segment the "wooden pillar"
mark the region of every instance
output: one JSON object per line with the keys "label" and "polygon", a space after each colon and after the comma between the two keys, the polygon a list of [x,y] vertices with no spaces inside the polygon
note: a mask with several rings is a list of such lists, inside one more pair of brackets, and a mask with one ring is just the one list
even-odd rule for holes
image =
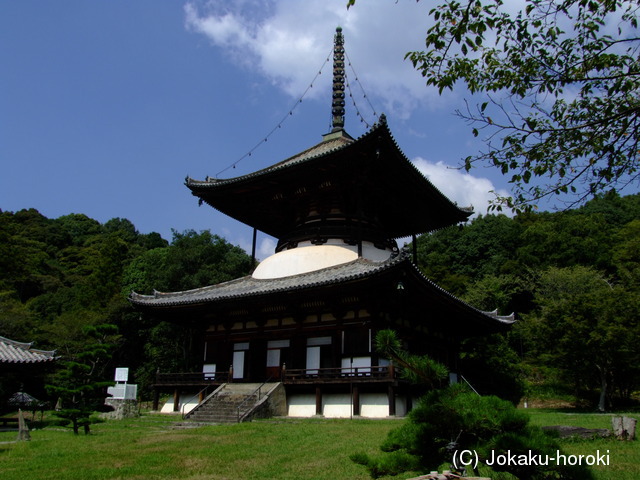
{"label": "wooden pillar", "polygon": [[418,265],[417,252],[417,238],[415,234],[413,234],[412,237],[412,255],[413,259],[412,260],[414,265]]}
{"label": "wooden pillar", "polygon": [[396,414],[395,397],[395,390],[393,385],[389,385],[388,388],[388,396],[389,412],[389,416],[395,416]]}
{"label": "wooden pillar", "polygon": [[174,412],[178,412],[180,409],[180,391],[178,388],[174,389],[174,396],[173,394],[174,399],[173,410]]}
{"label": "wooden pillar", "polygon": [[158,388],[156,387],[154,388],[153,401],[153,407],[152,407],[154,411],[158,411],[159,409],[159,401],[160,393]]}
{"label": "wooden pillar", "polygon": [[254,227],[253,232],[252,248],[251,259],[251,269],[254,269],[256,265],[256,253],[257,233],[257,229],[255,228]]}
{"label": "wooden pillar", "polygon": [[359,393],[359,389],[357,385],[354,385],[353,388],[352,393],[353,411],[353,415],[355,416],[359,416],[360,414],[360,404]]}
{"label": "wooden pillar", "polygon": [[321,415],[323,414],[322,409],[322,394],[321,387],[317,386],[316,389],[315,393],[316,401],[316,415]]}

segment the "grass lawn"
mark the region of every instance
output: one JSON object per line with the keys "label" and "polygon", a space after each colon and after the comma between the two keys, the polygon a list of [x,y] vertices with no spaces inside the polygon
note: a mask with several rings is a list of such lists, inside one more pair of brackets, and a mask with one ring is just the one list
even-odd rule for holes
{"label": "grass lawn", "polygon": [[[365,468],[348,460],[349,455],[356,451],[377,452],[381,441],[390,429],[399,425],[401,420],[368,420],[288,419],[182,429],[174,428],[175,416],[146,415],[138,419],[106,422],[92,426],[92,434],[75,436],[66,428],[54,427],[31,431],[31,442],[0,444],[0,480],[34,480],[171,479],[191,480],[202,479],[369,479]],[[17,432],[2,432],[0,442],[15,440]]]}
{"label": "grass lawn", "polygon": [[[92,434],[75,436],[67,428],[53,427],[31,431],[31,442],[0,443],[0,480],[76,480],[159,479],[203,480],[208,479],[369,479],[365,468],[350,461],[348,455],[361,451],[374,454],[379,452],[379,446],[389,430],[401,424],[402,420],[385,420],[275,419],[241,424],[210,426],[183,429],[174,427],[177,417],[153,414],[147,414],[138,419],[106,422],[92,426]],[[616,440],[565,441],[561,442],[567,454],[588,455],[609,450],[610,465],[594,469],[598,480],[640,479],[640,446],[637,442],[620,442]],[[610,415],[572,413],[550,410],[529,410],[533,423],[539,425],[573,425],[594,428],[610,428]],[[16,432],[0,432],[0,442],[12,442],[17,436]],[[415,476],[418,472],[397,477],[404,478]]]}

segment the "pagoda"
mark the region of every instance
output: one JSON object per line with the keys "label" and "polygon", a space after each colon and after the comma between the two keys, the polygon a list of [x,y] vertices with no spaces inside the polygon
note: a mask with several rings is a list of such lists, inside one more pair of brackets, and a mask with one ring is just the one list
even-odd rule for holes
{"label": "pagoda", "polygon": [[334,36],[333,67],[332,127],[317,145],[264,169],[234,178],[186,179],[186,185],[201,202],[278,240],[275,253],[261,262],[250,276],[193,290],[143,295],[132,293],[130,299],[134,306],[158,319],[187,324],[198,329],[203,371],[187,374],[158,376],[157,389],[174,388],[174,409],[181,408],[180,394],[211,384],[276,381],[284,387],[288,416],[360,416],[377,417],[406,414],[416,392],[400,379],[392,364],[377,354],[373,340],[379,330],[394,329],[412,353],[427,354],[447,365],[455,378],[460,341],[465,338],[505,331],[514,322],[513,317],[480,311],[439,287],[420,272],[411,253],[398,247],[398,240],[465,222],[473,212],[452,202],[415,168],[395,142],[384,115],[363,135],[355,140],[344,130],[345,90],[344,38],[339,27]]}

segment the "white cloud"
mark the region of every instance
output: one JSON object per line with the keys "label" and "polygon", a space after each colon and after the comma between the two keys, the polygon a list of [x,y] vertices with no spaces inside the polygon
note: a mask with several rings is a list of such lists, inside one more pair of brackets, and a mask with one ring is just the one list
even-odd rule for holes
{"label": "white cloud", "polygon": [[[267,236],[260,232],[257,242],[256,249],[256,259],[260,261],[274,254],[276,247],[276,241],[273,237]],[[252,252],[252,239],[245,237],[237,237],[235,244],[239,246],[249,254]]]}
{"label": "white cloud", "polygon": [[496,193],[501,196],[509,196],[507,190],[497,189],[489,179],[473,176],[458,168],[449,166],[441,161],[434,163],[417,156],[413,161],[414,165],[426,177],[445,195],[462,207],[473,206],[474,210],[474,216],[486,214],[490,202],[495,199]]}
{"label": "white cloud", "polygon": [[[283,0],[265,3],[256,1],[234,2],[215,0],[204,3],[193,0],[185,5],[185,24],[189,30],[205,35],[215,47],[224,49],[237,64],[256,71],[295,99],[305,91],[332,49],[334,28],[341,25],[345,38],[346,53],[369,97],[375,97],[378,103],[376,107],[402,118],[407,118],[415,107],[434,107],[443,103],[435,89],[426,87],[423,78],[404,57],[407,51],[422,49],[427,26],[429,6],[423,2],[358,2],[354,8],[347,9],[345,0],[319,0],[313,1]],[[318,86],[329,88],[331,60],[318,80]],[[314,88],[309,95],[325,95],[326,90]],[[353,79],[351,68],[347,66],[347,76]]]}
{"label": "white cloud", "polygon": [[257,246],[257,251],[256,255],[258,259],[264,259],[274,254],[276,246],[276,241],[271,237],[266,237],[261,240],[258,247]]}

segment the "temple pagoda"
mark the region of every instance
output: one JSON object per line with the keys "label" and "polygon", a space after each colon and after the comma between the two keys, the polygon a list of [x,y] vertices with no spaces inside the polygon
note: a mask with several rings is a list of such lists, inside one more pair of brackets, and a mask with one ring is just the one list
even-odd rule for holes
{"label": "temple pagoda", "polygon": [[286,396],[286,414],[294,416],[371,416],[404,415],[411,407],[412,387],[400,380],[392,364],[375,352],[374,339],[378,330],[394,328],[412,353],[427,354],[447,365],[455,376],[461,339],[504,331],[513,323],[513,317],[480,311],[437,286],[419,271],[411,254],[398,246],[397,241],[463,222],[474,212],[453,203],[414,167],[395,142],[384,115],[361,138],[353,139],[344,129],[345,102],[344,39],[339,27],[334,39],[333,72],[332,128],[317,145],[264,169],[235,178],[195,180],[187,177],[186,186],[203,202],[237,220],[279,240],[274,254],[261,262],[250,276],[189,291],[142,295],[133,293],[129,299],[136,307],[158,319],[187,324],[199,330],[203,371],[192,374],[159,376],[157,388],[175,388],[174,409],[181,408],[180,392],[196,391],[209,383],[216,386],[232,382],[281,382]]}

